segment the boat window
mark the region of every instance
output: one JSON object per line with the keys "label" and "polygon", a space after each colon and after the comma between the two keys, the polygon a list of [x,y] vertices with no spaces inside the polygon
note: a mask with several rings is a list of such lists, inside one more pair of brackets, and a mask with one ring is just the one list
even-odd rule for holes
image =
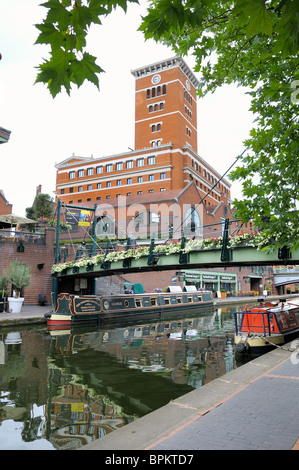
{"label": "boat window", "polygon": [[182,303],[182,298],[181,297],[177,297],[177,303]]}
{"label": "boat window", "polygon": [[193,302],[193,298],[189,296],[188,295],[188,300],[189,304],[191,302]]}
{"label": "boat window", "polygon": [[151,306],[152,305],[156,305],[156,298],[151,298],[150,301]]}
{"label": "boat window", "polygon": [[142,307],[142,300],[140,299],[135,299],[135,306],[138,307]]}
{"label": "boat window", "polygon": [[169,330],[170,328],[170,324],[169,323],[165,323],[164,328],[164,330]]}
{"label": "boat window", "polygon": [[170,298],[164,298],[164,303],[168,305],[169,303],[170,305]]}
{"label": "boat window", "polygon": [[202,301],[202,297],[200,296],[198,296],[198,301],[201,302]]}

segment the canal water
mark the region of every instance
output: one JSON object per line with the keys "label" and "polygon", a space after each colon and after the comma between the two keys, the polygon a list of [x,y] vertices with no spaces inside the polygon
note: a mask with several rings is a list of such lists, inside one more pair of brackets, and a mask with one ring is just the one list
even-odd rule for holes
{"label": "canal water", "polygon": [[233,350],[234,311],[243,309],[242,305],[217,308],[212,308],[198,314],[175,316],[156,321],[87,327],[68,330],[48,331],[46,327],[17,328],[0,330],[0,450],[68,450],[76,449],[163,406],[173,400],[199,387],[239,366]]}

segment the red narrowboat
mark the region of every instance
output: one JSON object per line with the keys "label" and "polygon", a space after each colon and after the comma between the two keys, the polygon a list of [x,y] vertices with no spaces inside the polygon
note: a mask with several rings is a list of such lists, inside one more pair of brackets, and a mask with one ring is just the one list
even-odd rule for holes
{"label": "red narrowboat", "polygon": [[268,301],[264,302],[264,299],[260,299],[258,305],[250,308],[246,306],[244,311],[240,312],[235,312],[235,349],[237,353],[244,354],[250,352],[259,354],[268,350],[276,346],[279,346],[291,340],[299,335],[299,300],[294,300],[286,301],[286,299],[281,299],[277,301]]}

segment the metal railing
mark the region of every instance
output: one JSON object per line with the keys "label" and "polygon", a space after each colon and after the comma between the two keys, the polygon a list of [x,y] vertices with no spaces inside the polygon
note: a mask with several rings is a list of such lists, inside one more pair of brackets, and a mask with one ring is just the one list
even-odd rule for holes
{"label": "metal railing", "polygon": [[0,229],[0,243],[19,243],[21,242],[25,244],[39,244],[46,245],[46,237],[45,233],[33,232],[17,231],[6,229]]}

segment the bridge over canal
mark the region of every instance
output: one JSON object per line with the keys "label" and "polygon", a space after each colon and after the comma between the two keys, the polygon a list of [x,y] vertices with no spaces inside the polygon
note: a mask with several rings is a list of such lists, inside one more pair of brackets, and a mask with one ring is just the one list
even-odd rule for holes
{"label": "bridge over canal", "polygon": [[261,247],[262,234],[258,234],[259,239],[258,243],[252,239],[252,234],[246,234],[240,238],[231,238],[229,234],[229,228],[232,221],[226,219],[223,228],[222,236],[216,240],[212,239],[209,243],[202,239],[189,239],[184,236],[178,241],[168,240],[160,243],[154,240],[142,247],[132,248],[130,237],[127,241],[126,248],[111,250],[111,243],[107,244],[106,248],[97,254],[95,227],[94,223],[93,245],[89,255],[72,261],[59,263],[59,230],[57,231],[55,264],[52,269],[54,298],[58,291],[58,283],[62,286],[67,286],[68,281],[83,278],[89,280],[89,292],[94,293],[95,285],[92,281],[103,276],[120,275],[131,273],[176,270],[204,269],[224,267],[251,266],[299,265],[299,248],[291,252],[287,247],[265,251]]}

